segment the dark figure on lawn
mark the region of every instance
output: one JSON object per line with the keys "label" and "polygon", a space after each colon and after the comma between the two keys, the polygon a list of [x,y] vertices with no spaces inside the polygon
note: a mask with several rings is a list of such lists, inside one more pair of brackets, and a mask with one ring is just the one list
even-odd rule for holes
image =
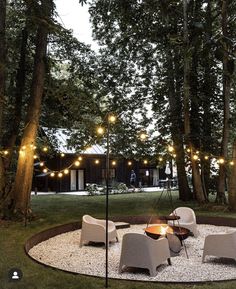
{"label": "dark figure on lawn", "polygon": [[130,183],[130,184],[134,191],[135,188],[136,176],[136,175],[134,171],[135,170],[131,170]]}

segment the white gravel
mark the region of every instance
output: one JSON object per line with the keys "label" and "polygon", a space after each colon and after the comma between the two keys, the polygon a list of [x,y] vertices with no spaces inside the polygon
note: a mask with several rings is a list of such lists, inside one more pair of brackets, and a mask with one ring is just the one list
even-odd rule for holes
{"label": "white gravel", "polygon": [[[168,266],[167,262],[157,268],[157,277],[150,277],[148,271],[142,270],[130,271],[126,271],[121,274],[118,273],[119,260],[120,256],[121,242],[123,235],[128,232],[138,232],[142,233],[146,225],[133,225],[127,229],[118,229],[120,243],[112,243],[109,248],[109,278],[114,278],[146,281],[183,282],[211,281],[218,280],[236,279],[236,261],[232,259],[210,257],[206,256],[206,263],[202,263],[202,255],[205,236],[212,233],[225,232],[233,228],[208,225],[197,225],[200,233],[198,238],[190,237],[185,241],[189,257],[187,260],[184,249],[182,249],[179,255],[171,258],[172,266]],[[105,245],[93,246],[89,245],[79,248],[80,230],[76,230],[65,234],[58,235],[33,247],[29,253],[33,258],[43,263],[60,269],[83,274],[99,276],[105,277]]]}

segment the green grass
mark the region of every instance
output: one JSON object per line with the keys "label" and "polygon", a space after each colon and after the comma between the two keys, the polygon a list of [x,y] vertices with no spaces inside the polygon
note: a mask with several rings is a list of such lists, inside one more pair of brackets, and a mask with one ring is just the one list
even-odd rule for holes
{"label": "green grass", "polygon": [[[32,208],[37,217],[35,221],[28,223],[26,227],[21,223],[8,222],[4,223],[0,223],[0,289],[61,289],[94,288],[99,289],[104,288],[104,279],[70,274],[56,269],[48,268],[33,261],[25,254],[23,246],[26,240],[34,234],[43,230],[57,225],[80,220],[83,214],[89,214],[99,217],[104,217],[105,211],[105,196],[75,196],[49,195],[47,196],[32,196]],[[128,216],[137,215],[162,215],[171,213],[170,202],[166,197],[162,198],[160,205],[155,209],[155,203],[160,193],[154,192],[148,193],[138,193],[122,195],[111,195],[109,201],[109,214],[112,216],[120,216],[124,215]],[[109,280],[109,288],[120,289],[127,288],[125,289],[143,288],[152,289],[156,288],[161,289],[178,289],[193,288],[208,289],[213,288],[232,289],[236,287],[236,282],[207,283],[198,285],[193,285],[148,283],[114,280]],[[201,215],[222,216],[236,218],[235,214],[228,212],[220,212],[201,209],[195,202],[183,203],[177,199],[177,193],[173,192],[173,202],[175,207],[184,205],[193,207],[197,215]],[[9,283],[7,275],[8,270],[13,267],[18,267],[23,271],[24,277],[20,282],[14,283]]]}

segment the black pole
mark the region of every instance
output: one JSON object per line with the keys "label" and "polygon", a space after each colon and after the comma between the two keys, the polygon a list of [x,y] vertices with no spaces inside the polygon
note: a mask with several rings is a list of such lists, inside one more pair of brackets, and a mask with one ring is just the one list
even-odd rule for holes
{"label": "black pole", "polygon": [[109,148],[110,142],[109,144],[110,125],[109,120],[109,116],[108,114],[107,123],[107,141],[106,160],[106,256],[105,265],[106,269],[105,278],[105,287],[108,288],[108,248],[109,244],[108,239],[108,219],[109,197],[108,199],[109,193]]}

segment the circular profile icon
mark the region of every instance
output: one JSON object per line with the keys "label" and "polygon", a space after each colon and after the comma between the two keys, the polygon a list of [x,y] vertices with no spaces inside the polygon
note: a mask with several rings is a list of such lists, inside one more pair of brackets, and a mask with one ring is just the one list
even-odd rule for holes
{"label": "circular profile icon", "polygon": [[14,282],[20,281],[22,279],[23,275],[22,271],[20,269],[16,268],[11,268],[8,273],[9,281]]}

